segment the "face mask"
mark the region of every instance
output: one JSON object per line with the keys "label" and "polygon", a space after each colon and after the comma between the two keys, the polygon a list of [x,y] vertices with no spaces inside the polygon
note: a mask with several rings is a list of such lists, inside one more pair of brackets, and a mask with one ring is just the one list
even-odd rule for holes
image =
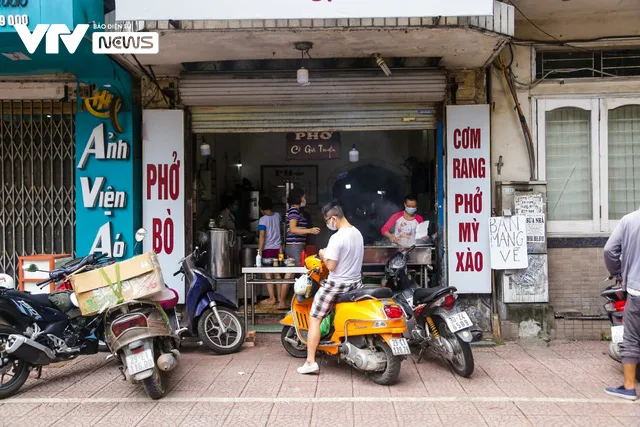
{"label": "face mask", "polygon": [[233,213],[236,214],[239,212],[239,207],[238,205],[234,205],[232,208]]}
{"label": "face mask", "polygon": [[306,205],[306,200],[302,200],[300,204],[300,207],[305,207]]}
{"label": "face mask", "polygon": [[417,208],[415,208],[405,207],[405,211],[410,215],[414,215],[417,211]]}
{"label": "face mask", "polygon": [[334,231],[338,230],[337,229],[337,227],[336,222],[334,218],[331,218],[326,224],[329,230]]}

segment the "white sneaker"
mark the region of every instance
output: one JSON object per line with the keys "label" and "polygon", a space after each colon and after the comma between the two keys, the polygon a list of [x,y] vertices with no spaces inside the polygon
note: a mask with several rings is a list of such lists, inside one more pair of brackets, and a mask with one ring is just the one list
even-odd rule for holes
{"label": "white sneaker", "polygon": [[305,364],[298,368],[297,367],[297,372],[300,374],[305,375],[310,374],[314,374],[319,372],[319,367],[317,363],[315,361],[313,364],[309,364],[305,362]]}

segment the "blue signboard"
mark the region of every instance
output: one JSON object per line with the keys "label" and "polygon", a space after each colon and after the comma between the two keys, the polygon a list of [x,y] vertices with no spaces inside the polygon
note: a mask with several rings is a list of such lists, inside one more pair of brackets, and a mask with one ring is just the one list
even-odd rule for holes
{"label": "blue signboard", "polygon": [[96,85],[97,89],[91,96],[82,100],[76,118],[76,252],[81,256],[92,252],[105,253],[116,258],[126,258],[133,255],[135,230],[140,224],[140,175],[141,145],[137,129],[135,109],[132,103],[132,82],[130,76],[118,66],[119,75],[112,79],[99,79],[86,82]]}
{"label": "blue signboard", "polygon": [[1,0],[0,5],[0,33],[15,33],[15,24],[26,24],[32,33],[38,24],[63,24],[72,30],[77,24],[88,24],[92,22],[100,25],[104,20],[104,5],[102,0]]}

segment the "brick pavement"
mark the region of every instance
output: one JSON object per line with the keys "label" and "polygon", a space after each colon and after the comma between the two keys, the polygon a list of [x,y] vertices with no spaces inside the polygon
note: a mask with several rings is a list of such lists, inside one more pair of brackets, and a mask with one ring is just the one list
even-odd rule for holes
{"label": "brick pavement", "polygon": [[458,378],[433,355],[417,365],[411,360],[404,362],[399,383],[391,387],[377,386],[343,364],[338,364],[332,359],[322,360],[320,376],[299,376],[294,370],[301,361],[290,358],[276,341],[266,341],[259,336],[259,345],[230,356],[211,355],[199,349],[184,349],[179,366],[171,375],[171,392],[161,401],[150,401],[140,388],[122,380],[114,363],[104,361],[104,355],[85,357],[61,366],[44,368],[42,379],[31,378],[18,396],[0,403],[0,425],[7,426],[220,426],[385,426],[443,425],[538,426],[640,425],[640,403],[628,403],[603,395],[603,386],[621,384],[621,366],[605,356],[606,342],[554,342],[549,346],[542,343],[512,343],[492,348],[475,348],[476,371],[471,379]]}

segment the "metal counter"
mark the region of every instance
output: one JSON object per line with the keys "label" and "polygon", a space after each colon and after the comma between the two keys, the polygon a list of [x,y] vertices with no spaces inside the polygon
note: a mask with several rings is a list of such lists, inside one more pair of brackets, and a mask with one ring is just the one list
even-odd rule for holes
{"label": "metal counter", "polygon": [[[431,245],[425,245],[423,246],[416,246],[409,256],[407,261],[407,265],[415,268],[419,271],[420,279],[420,284],[423,288],[428,286],[428,273],[433,267],[434,262],[433,255],[435,247]],[[363,267],[372,266],[382,266],[386,265],[387,261],[403,248],[399,246],[389,245],[384,246],[365,246],[364,251]],[[385,275],[382,273],[375,273],[367,272],[362,275],[372,277]]]}
{"label": "metal counter", "polygon": [[[388,260],[403,248],[399,246],[387,245],[389,246],[365,246],[364,251],[364,256],[363,265],[385,265]],[[434,246],[428,246],[416,246],[409,256],[407,263],[409,265],[433,265],[433,254]]]}

